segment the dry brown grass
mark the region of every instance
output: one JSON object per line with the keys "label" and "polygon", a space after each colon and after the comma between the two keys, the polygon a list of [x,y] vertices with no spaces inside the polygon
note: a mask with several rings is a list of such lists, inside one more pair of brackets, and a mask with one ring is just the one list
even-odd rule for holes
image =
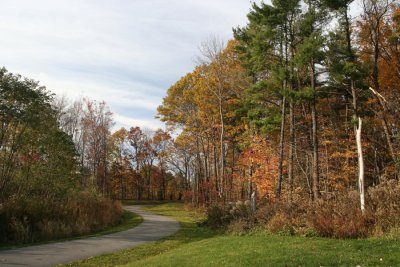
{"label": "dry brown grass", "polygon": [[295,198],[296,201],[288,202],[284,200],[264,203],[255,213],[247,212],[240,212],[242,209],[237,209],[233,212],[231,206],[214,206],[208,209],[208,223],[214,227],[226,227],[231,232],[242,234],[260,228],[273,233],[308,235],[315,235],[342,239],[349,238],[360,238],[372,236],[384,236],[399,237],[400,227],[400,182],[392,180],[369,189],[366,201],[367,207],[365,214],[362,214],[359,205],[359,196],[357,191],[341,192],[322,197],[317,202],[302,198]]}
{"label": "dry brown grass", "polygon": [[0,230],[1,242],[22,243],[28,243],[90,233],[118,223],[123,213],[121,203],[113,201],[93,192],[80,192],[74,193],[64,199],[29,198],[20,197],[16,197],[3,204],[0,213]]}

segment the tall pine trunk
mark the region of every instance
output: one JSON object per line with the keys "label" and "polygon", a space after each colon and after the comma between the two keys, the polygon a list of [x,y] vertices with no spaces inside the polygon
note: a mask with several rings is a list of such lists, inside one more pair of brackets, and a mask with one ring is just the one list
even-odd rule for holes
{"label": "tall pine trunk", "polygon": [[318,145],[318,129],[316,103],[316,87],[315,82],[316,84],[315,71],[315,64],[313,58],[311,61],[311,87],[313,94],[313,98],[311,104],[312,129],[312,151],[313,155],[312,162],[312,166],[313,196],[314,199],[318,199],[320,194],[319,187],[319,168]]}
{"label": "tall pine trunk", "polygon": [[286,99],[284,96],[282,100],[281,121],[280,132],[279,149],[279,153],[278,174],[278,181],[276,189],[276,198],[280,198],[282,188],[283,174],[283,169],[284,149],[284,142],[285,128],[284,130],[285,124],[285,117]]}

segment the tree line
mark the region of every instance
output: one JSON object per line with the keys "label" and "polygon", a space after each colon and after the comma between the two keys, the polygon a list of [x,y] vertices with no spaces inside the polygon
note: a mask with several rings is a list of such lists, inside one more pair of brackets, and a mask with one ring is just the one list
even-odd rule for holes
{"label": "tree line", "polygon": [[103,195],[115,199],[158,200],[173,200],[182,199],[185,190],[188,186],[188,181],[173,170],[173,142],[169,133],[160,129],[156,130],[142,129],[137,126],[133,126],[128,129],[122,128],[113,131],[114,122],[112,117],[112,113],[106,103],[82,99],[71,102],[64,98],[59,98],[53,103],[58,111],[58,119],[62,131],[72,138],[76,150],[80,176],[79,183],[82,188],[94,188]]}
{"label": "tree line", "polygon": [[202,44],[199,63],[194,70],[172,85],[158,110],[159,116],[172,130],[178,129],[179,136],[175,139],[175,145],[184,151],[175,161],[188,168],[184,173],[191,186],[191,201],[196,204],[248,199],[254,190],[260,198],[292,200],[299,197],[314,200],[340,192],[359,190],[361,210],[365,209],[365,188],[369,188],[391,179],[399,180],[399,110],[398,104],[400,91],[399,22],[399,5],[398,1],[376,0],[361,0],[362,12],[356,20],[350,16],[350,6],[353,0],[333,1],[326,0],[288,1],[274,0],[271,5],[254,3],[247,16],[248,22],[246,26],[233,28],[234,38],[225,45],[216,38],[211,38]]}

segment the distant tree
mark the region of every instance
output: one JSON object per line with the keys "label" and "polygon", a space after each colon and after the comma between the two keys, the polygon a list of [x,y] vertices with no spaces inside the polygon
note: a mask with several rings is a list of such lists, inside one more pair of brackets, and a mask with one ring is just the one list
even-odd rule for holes
{"label": "distant tree", "polygon": [[160,177],[158,185],[158,190],[157,195],[159,200],[164,200],[166,197],[167,183],[168,185],[167,174],[167,161],[168,151],[171,141],[171,136],[166,132],[160,129],[158,129],[154,134],[152,140],[152,145],[155,152],[158,164],[158,168],[160,172]]}

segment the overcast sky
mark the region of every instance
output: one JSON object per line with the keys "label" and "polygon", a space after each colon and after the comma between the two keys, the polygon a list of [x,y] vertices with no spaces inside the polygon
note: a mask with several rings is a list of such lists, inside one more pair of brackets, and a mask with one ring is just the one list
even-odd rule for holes
{"label": "overcast sky", "polygon": [[154,116],[168,88],[182,76],[193,69],[200,43],[212,35],[216,35],[225,40],[232,38],[232,27],[246,25],[246,15],[250,9],[250,0],[34,0],[2,0],[0,11],[0,63],[10,71],[39,81],[57,95],[64,95],[73,100],[78,98],[85,97],[98,101],[105,100],[113,111],[117,127],[125,127],[138,126],[153,129],[164,126]]}
{"label": "overcast sky", "polygon": [[227,40],[232,37],[232,27],[245,24],[247,15],[251,5],[249,0],[90,0],[3,0],[0,9],[0,54],[1,64],[11,72],[38,80],[50,90],[58,95],[65,95],[72,99],[83,97],[98,100],[105,100],[110,107],[118,127],[140,126],[154,129],[164,125],[154,118],[157,108],[171,85],[194,67],[199,44],[212,34]]}

